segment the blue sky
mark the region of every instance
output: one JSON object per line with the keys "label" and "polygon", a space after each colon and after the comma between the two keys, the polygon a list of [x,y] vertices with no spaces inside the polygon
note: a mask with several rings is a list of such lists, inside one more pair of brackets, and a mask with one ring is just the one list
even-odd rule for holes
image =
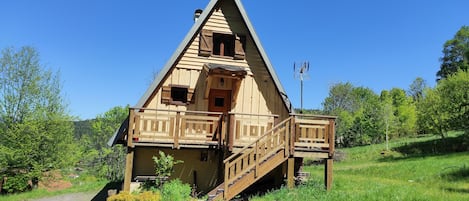
{"label": "blue sky", "polygon": [[[336,83],[348,81],[355,85],[368,87],[377,92],[395,87],[406,89],[416,77],[423,77],[432,87],[435,83],[435,74],[439,68],[439,60],[444,42],[454,36],[461,26],[469,24],[469,0],[438,1],[434,0],[397,0],[389,1],[363,0],[359,1],[333,0],[326,1],[296,0],[283,1],[261,0],[243,0],[243,4],[280,79],[295,107],[300,107],[300,82],[293,77],[293,62],[309,61],[311,67],[305,82],[304,108],[320,108],[330,86]],[[92,118],[116,106],[135,105],[149,85],[154,73],[158,72],[173,53],[193,24],[192,18],[194,9],[205,8],[209,0],[176,0],[166,1],[144,0],[133,1],[127,0],[13,0],[0,0],[0,48],[30,45],[39,50],[42,63],[48,68],[60,71],[64,92],[71,114],[82,119]]]}

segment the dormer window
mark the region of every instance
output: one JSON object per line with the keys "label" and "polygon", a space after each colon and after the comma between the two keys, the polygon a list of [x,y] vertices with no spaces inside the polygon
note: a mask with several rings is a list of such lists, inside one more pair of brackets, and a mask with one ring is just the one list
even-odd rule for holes
{"label": "dormer window", "polygon": [[215,56],[230,57],[234,59],[240,60],[245,59],[245,45],[246,37],[238,34],[215,33],[210,30],[203,29],[200,34],[199,49],[199,56],[209,57],[210,56]]}

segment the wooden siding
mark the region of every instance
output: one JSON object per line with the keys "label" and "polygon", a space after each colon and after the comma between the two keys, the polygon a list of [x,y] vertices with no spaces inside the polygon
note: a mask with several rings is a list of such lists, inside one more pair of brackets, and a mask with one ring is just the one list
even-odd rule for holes
{"label": "wooden siding", "polygon": [[[154,163],[152,159],[153,156],[159,156],[158,151],[162,151],[172,156],[177,160],[183,161],[183,163],[174,166],[174,171],[171,178],[179,178],[182,182],[196,185],[198,191],[208,192],[220,182],[219,179],[219,169],[220,157],[224,155],[216,152],[216,150],[188,149],[182,149],[178,150],[150,147],[137,147],[135,150],[135,154],[133,172],[133,179],[139,176],[150,176],[155,174]],[[205,155],[206,159],[202,160],[202,155]]]}
{"label": "wooden siding", "polygon": [[[248,75],[241,81],[240,88],[236,97],[234,97],[231,111],[235,113],[258,114],[274,114],[279,115],[280,119],[284,119],[288,117],[289,113],[265,65],[242,19],[233,2],[229,1],[225,1],[221,4],[219,9],[216,9],[202,28],[222,33],[233,34],[241,34],[246,36],[246,45],[245,49],[246,57],[244,60],[234,60],[233,58],[216,56],[204,57],[198,55],[199,47],[199,35],[197,34],[193,39],[178,61],[169,72],[158,89],[155,94],[145,107],[157,109],[182,111],[186,110],[199,111],[208,111],[208,101],[204,94],[207,86],[206,79],[207,75],[203,69],[203,65],[207,63],[213,63],[240,66],[246,68]],[[186,106],[174,105],[161,103],[161,86],[168,86],[171,85],[184,85],[196,90],[192,101],[194,102]],[[225,87],[232,87],[232,80],[226,79]],[[215,82],[211,84],[212,88],[218,88]],[[213,81],[217,82],[217,78]]]}

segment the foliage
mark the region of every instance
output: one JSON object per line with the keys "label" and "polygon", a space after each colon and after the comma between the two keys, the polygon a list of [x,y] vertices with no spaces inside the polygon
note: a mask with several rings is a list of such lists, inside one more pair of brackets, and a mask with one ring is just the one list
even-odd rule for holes
{"label": "foliage", "polygon": [[408,97],[403,89],[395,88],[390,90],[390,95],[392,99],[392,103],[393,107],[394,115],[396,118],[396,133],[394,133],[394,136],[413,136],[416,132],[416,123],[417,119],[416,110],[412,97]]}
{"label": "foliage", "polygon": [[461,70],[463,71],[467,71],[469,67],[468,55],[469,49],[469,26],[462,26],[452,39],[446,41],[443,47],[443,57],[440,58],[441,64],[440,69],[437,73],[437,81],[444,79],[457,72]]}
{"label": "foliage", "polygon": [[164,184],[161,189],[161,192],[163,200],[172,201],[187,201],[191,199],[190,195],[191,193],[191,188],[189,184],[184,184],[178,179],[174,179]]}
{"label": "foliage", "polygon": [[163,151],[159,151],[159,157],[155,156],[152,157],[155,167],[155,171],[157,186],[159,186],[165,182],[171,175],[173,172],[174,165],[181,163],[183,163],[183,161],[179,160],[175,160],[173,156],[169,155],[170,154],[166,155]]}
{"label": "foliage", "polygon": [[136,194],[132,194],[127,191],[123,191],[118,194],[111,196],[106,199],[108,201],[159,201],[161,200],[161,196],[159,192],[146,191]]}
{"label": "foliage", "polygon": [[424,97],[424,90],[429,87],[428,86],[426,80],[420,77],[417,77],[411,84],[407,92],[408,96],[410,96],[413,100],[413,101],[417,103],[421,101]]}
{"label": "foliage", "polygon": [[444,138],[447,132],[451,130],[469,130],[469,110],[469,72],[465,71],[460,71],[455,74],[450,76],[446,79],[440,81],[434,89],[427,89],[425,92],[425,98],[421,103],[418,108],[419,121],[423,128],[428,132],[438,134]]}
{"label": "foliage", "polygon": [[111,147],[106,144],[116,130],[117,130],[128,115],[128,107],[122,107],[118,106],[113,108],[101,115],[98,115],[95,119],[91,121],[91,134],[81,134],[81,140],[83,143],[83,162],[86,167],[98,177],[107,179],[112,181],[121,180],[123,177],[123,173],[125,162],[125,148],[120,145],[116,145]]}
{"label": "foliage", "polygon": [[325,100],[323,104],[324,110],[327,114],[338,115],[336,132],[338,145],[339,147],[343,146],[348,147],[380,142],[383,140],[384,127],[382,113],[382,106],[380,105],[379,96],[374,93],[371,89],[363,87],[356,87],[349,83],[339,83],[332,86],[330,90],[329,95]]}
{"label": "foliage", "polygon": [[39,60],[39,53],[33,47],[23,47],[18,50],[11,48],[3,49],[0,61],[0,151],[0,159],[2,159],[0,171],[0,176],[10,178],[3,187],[9,192],[25,191],[24,182],[41,176],[41,172],[70,165],[76,162],[76,145],[73,140],[73,127],[71,122],[72,118],[66,113],[66,105],[61,96],[61,86],[58,74],[44,69]]}
{"label": "foliage", "polygon": [[[365,87],[356,87],[349,83],[338,83],[330,88],[329,96],[323,101],[324,112],[331,115],[337,115],[336,133],[337,147],[351,147],[383,142],[386,138],[394,138],[406,136],[412,136],[416,134],[416,125],[417,119],[416,104],[411,96],[407,96],[406,92],[402,89],[394,88],[389,91],[383,90],[379,96],[370,89]],[[414,90],[415,96],[419,97],[419,87],[416,86]],[[422,80],[419,85],[424,85]]]}

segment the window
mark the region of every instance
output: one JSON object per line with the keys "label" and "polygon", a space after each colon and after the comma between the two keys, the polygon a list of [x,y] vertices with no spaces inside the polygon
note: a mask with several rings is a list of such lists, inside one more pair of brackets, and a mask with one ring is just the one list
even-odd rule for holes
{"label": "window", "polygon": [[186,105],[192,102],[192,98],[194,93],[194,89],[191,89],[186,86],[175,85],[171,85],[169,86],[163,86],[162,91],[162,93],[161,102],[165,104],[182,105]]}
{"label": "window", "polygon": [[234,34],[214,33],[210,30],[203,29],[200,33],[199,42],[199,56],[209,57],[213,55],[229,57],[240,60],[245,59],[245,45],[246,37],[238,34]]}
{"label": "window", "polygon": [[177,87],[171,87],[171,101],[174,102],[178,101],[179,102],[183,103],[187,103],[187,98],[188,90],[187,88]]}
{"label": "window", "polygon": [[214,33],[213,36],[213,50],[212,54],[215,55],[224,56],[228,56],[233,57],[234,55],[234,51],[235,39],[234,35],[224,34]]}
{"label": "window", "polygon": [[214,105],[217,107],[224,107],[224,98],[222,97],[215,97]]}

